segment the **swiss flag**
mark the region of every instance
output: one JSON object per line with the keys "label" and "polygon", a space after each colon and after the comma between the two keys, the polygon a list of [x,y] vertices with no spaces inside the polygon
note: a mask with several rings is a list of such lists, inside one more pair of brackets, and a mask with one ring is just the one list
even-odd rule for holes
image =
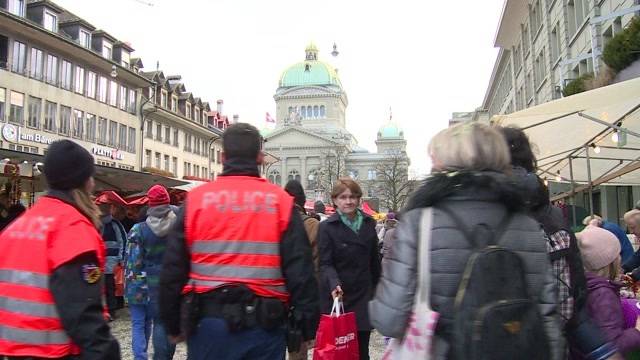
{"label": "swiss flag", "polygon": [[273,119],[269,113],[270,112],[266,112],[266,116],[265,121],[268,123],[274,123],[276,122],[275,119]]}

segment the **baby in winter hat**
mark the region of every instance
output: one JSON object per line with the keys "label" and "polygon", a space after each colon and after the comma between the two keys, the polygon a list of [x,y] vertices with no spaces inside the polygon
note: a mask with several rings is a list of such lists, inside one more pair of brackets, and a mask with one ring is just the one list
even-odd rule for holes
{"label": "baby in winter hat", "polygon": [[[583,231],[576,234],[585,269],[592,272],[597,273],[611,265],[615,265],[620,266],[620,261],[619,257],[620,251],[620,243],[613,233],[597,226],[589,225]],[[614,273],[618,274],[618,269],[615,269]],[[607,277],[615,274],[609,273]]]}

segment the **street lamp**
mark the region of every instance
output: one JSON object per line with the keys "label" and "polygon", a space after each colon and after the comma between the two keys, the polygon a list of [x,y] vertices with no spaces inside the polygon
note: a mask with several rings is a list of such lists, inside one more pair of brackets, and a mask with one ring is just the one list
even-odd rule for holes
{"label": "street lamp", "polygon": [[213,173],[212,168],[212,161],[211,157],[212,153],[212,147],[216,140],[221,139],[221,136],[215,135],[210,138],[209,138],[207,142],[208,146],[208,160],[209,172],[208,176],[211,181],[211,174]]}

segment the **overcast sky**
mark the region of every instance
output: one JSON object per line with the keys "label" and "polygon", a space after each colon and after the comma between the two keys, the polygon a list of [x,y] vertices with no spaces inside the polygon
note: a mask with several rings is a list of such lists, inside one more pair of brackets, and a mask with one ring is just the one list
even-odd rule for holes
{"label": "overcast sky", "polygon": [[[472,110],[481,105],[497,52],[493,47],[493,39],[504,0],[467,0],[449,1],[399,0],[392,1],[336,0],[313,1],[293,0],[54,0],[58,4],[135,48],[134,56],[142,58],[146,71],[155,70],[157,60],[166,75],[181,74],[187,90],[215,106],[216,99],[224,99],[226,115],[239,114],[242,120],[263,128],[266,111],[275,115],[274,95],[282,71],[290,65],[304,59],[304,48],[313,40],[320,50],[319,58],[332,63],[338,68],[342,83],[348,96],[347,127],[359,140],[360,145],[374,152],[377,129],[388,120],[390,106],[395,120],[404,129],[413,171],[420,175],[430,168],[426,147],[431,137],[446,126],[452,112]],[[335,41],[341,54],[334,60],[330,54]]]}

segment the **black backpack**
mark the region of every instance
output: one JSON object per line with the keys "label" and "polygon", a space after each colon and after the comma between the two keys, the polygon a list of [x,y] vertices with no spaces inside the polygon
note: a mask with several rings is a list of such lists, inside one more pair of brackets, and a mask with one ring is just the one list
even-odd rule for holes
{"label": "black backpack", "polygon": [[536,359],[545,360],[550,358],[549,342],[545,332],[544,323],[536,302],[530,297],[525,276],[526,272],[522,258],[517,253],[501,246],[503,235],[512,218],[508,214],[495,231],[486,224],[477,224],[469,231],[461,220],[451,211],[443,209],[454,220],[458,229],[473,246],[473,252],[469,258],[455,297],[453,331],[451,342],[454,358],[467,360],[526,359]]}

